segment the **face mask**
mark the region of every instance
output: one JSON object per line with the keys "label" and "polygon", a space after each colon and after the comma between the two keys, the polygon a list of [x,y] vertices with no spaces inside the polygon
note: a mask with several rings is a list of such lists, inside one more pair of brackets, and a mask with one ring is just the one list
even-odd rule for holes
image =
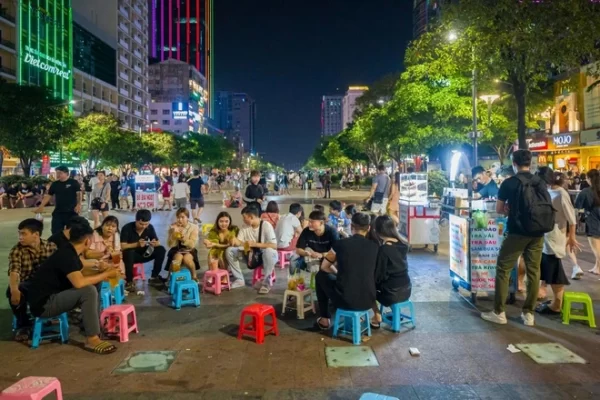
{"label": "face mask", "polygon": [[513,166],[513,170],[516,175],[518,172],[518,168],[514,163]]}

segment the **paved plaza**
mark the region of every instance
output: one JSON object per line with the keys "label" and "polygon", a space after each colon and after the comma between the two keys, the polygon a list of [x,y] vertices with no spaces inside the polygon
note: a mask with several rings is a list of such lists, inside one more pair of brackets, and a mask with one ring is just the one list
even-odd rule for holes
{"label": "paved plaza", "polygon": [[[12,341],[10,326],[11,313],[5,296],[0,301],[0,389],[26,376],[56,376],[61,382],[65,399],[220,399],[312,399],[357,399],[365,392],[374,392],[406,399],[600,399],[600,336],[597,331],[579,323],[563,325],[557,317],[536,316],[536,327],[526,328],[519,319],[522,297],[518,295],[516,305],[508,307],[509,324],[501,327],[484,321],[478,316],[481,310],[490,310],[491,300],[480,298],[474,306],[452,290],[448,272],[447,233],[438,254],[416,248],[408,257],[417,321],[416,329],[394,334],[383,327],[363,344],[373,350],[379,366],[338,368],[327,367],[325,349],[332,346],[353,347],[349,340],[335,340],[311,328],[315,320],[311,314],[304,320],[298,320],[292,311],[280,316],[283,293],[286,285],[286,271],[278,269],[276,286],[267,296],[260,296],[250,286],[220,295],[202,294],[200,308],[171,309],[169,295],[144,285],[145,296],[130,294],[127,301],[135,305],[140,333],[131,335],[128,343],[116,343],[118,351],[105,357],[85,352],[76,345],[84,339],[76,326],[71,327],[69,344],[44,343],[36,350]],[[268,336],[262,346],[236,337],[240,313],[244,306],[254,302],[273,304],[277,310],[280,337]],[[586,360],[586,364],[539,364],[522,352],[514,354],[506,349],[508,345],[521,343],[558,343]],[[17,222],[33,215],[29,210],[1,210],[0,218],[0,259],[6,272],[8,251],[17,241]],[[589,292],[596,304],[596,314],[600,319],[600,280],[587,273],[581,281],[573,281],[567,290]],[[174,212],[156,212],[152,221],[165,244],[168,225],[174,220]],[[219,194],[211,194],[202,220],[212,223],[221,208]],[[122,374],[116,368],[123,365],[144,368],[167,365],[172,362],[166,371]],[[367,192],[333,191],[334,198],[359,201]],[[593,256],[586,242],[585,251],[579,255],[581,267],[586,271],[592,267]],[[310,211],[312,198],[298,191],[292,197],[305,203],[305,210]],[[133,213],[115,212],[122,224],[133,220]],[[281,213],[288,211],[290,196],[281,199]],[[206,250],[200,245],[200,261],[206,271]],[[241,224],[240,209],[230,210],[236,224]],[[6,288],[9,279],[5,271],[0,276],[0,287]],[[127,359],[134,352],[157,352],[141,357]],[[421,357],[411,357],[409,347],[419,348]],[[49,213],[44,236],[49,236]],[[247,285],[251,280],[251,271],[246,271]],[[566,270],[571,272],[571,263],[566,261]],[[151,266],[146,264],[147,276]]]}

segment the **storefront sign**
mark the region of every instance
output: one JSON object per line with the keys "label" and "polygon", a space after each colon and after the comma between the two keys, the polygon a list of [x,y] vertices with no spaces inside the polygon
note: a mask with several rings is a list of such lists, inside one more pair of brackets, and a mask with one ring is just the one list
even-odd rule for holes
{"label": "storefront sign", "polygon": [[172,118],[175,120],[187,119],[188,117],[188,109],[189,111],[188,103],[179,102],[176,102],[172,103]]}
{"label": "storefront sign", "polygon": [[136,175],[135,180],[136,184],[145,183],[150,183],[154,184],[156,179],[154,174],[143,174],[145,175],[139,174],[141,175]]}
{"label": "storefront sign", "polygon": [[507,222],[506,218],[488,219],[487,228],[481,229],[476,229],[474,225],[471,228],[471,286],[472,290],[483,291],[495,291],[496,268],[497,258],[506,228]]}
{"label": "storefront sign", "polygon": [[462,279],[467,280],[468,264],[468,245],[467,241],[468,233],[468,222],[466,218],[462,218],[454,215],[450,215],[449,227],[450,231],[450,244],[449,248],[450,266],[450,270]]}
{"label": "storefront sign", "polygon": [[545,136],[544,138],[534,139],[528,139],[529,145],[529,150],[534,151],[540,151],[547,150],[548,148],[548,140]]}
{"label": "storefront sign", "polygon": [[50,158],[48,155],[44,155],[42,158],[41,173],[41,175],[49,175],[50,173]]}
{"label": "storefront sign", "polygon": [[136,191],[135,195],[136,197],[136,208],[141,209],[145,209],[152,210],[157,208],[158,201],[157,200],[157,193],[152,192],[148,192]]}
{"label": "storefront sign", "polygon": [[571,133],[569,134],[561,134],[551,135],[549,138],[550,150],[559,149],[565,149],[575,147],[579,147],[580,143],[579,133]]}
{"label": "storefront sign", "polygon": [[581,143],[584,144],[590,145],[595,145],[600,144],[600,128],[598,129],[594,129],[583,131],[581,133]]}
{"label": "storefront sign", "polygon": [[56,59],[28,46],[25,46],[26,53],[24,62],[43,71],[45,71],[64,79],[68,80],[70,77],[71,71],[66,69],[67,68],[66,63]]}
{"label": "storefront sign", "polygon": [[401,236],[408,239],[409,237],[408,226],[409,222],[409,218],[410,206],[402,204],[401,203],[399,210],[399,232]]}

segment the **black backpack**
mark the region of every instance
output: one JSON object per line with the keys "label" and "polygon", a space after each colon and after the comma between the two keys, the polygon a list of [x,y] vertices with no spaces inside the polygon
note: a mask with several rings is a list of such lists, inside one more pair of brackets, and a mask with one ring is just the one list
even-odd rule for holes
{"label": "black backpack", "polygon": [[512,215],[514,216],[516,225],[522,233],[533,236],[542,235],[553,230],[555,223],[555,211],[552,205],[551,198],[545,182],[539,177],[534,175],[531,179],[517,173],[516,177],[521,183],[518,190],[516,209]]}

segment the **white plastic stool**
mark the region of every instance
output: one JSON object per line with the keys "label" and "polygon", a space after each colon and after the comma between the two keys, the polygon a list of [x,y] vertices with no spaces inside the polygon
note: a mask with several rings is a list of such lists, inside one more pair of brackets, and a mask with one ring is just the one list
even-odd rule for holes
{"label": "white plastic stool", "polygon": [[[314,296],[313,292],[310,288],[303,291],[285,290],[284,296],[281,315],[284,316],[286,308],[292,309],[297,311],[297,319],[304,319],[304,313],[307,311],[313,311],[313,313],[316,313],[314,302]],[[295,307],[287,305],[289,296],[292,296],[296,298],[296,303]],[[309,303],[305,304],[305,299],[308,295],[310,298]]]}

